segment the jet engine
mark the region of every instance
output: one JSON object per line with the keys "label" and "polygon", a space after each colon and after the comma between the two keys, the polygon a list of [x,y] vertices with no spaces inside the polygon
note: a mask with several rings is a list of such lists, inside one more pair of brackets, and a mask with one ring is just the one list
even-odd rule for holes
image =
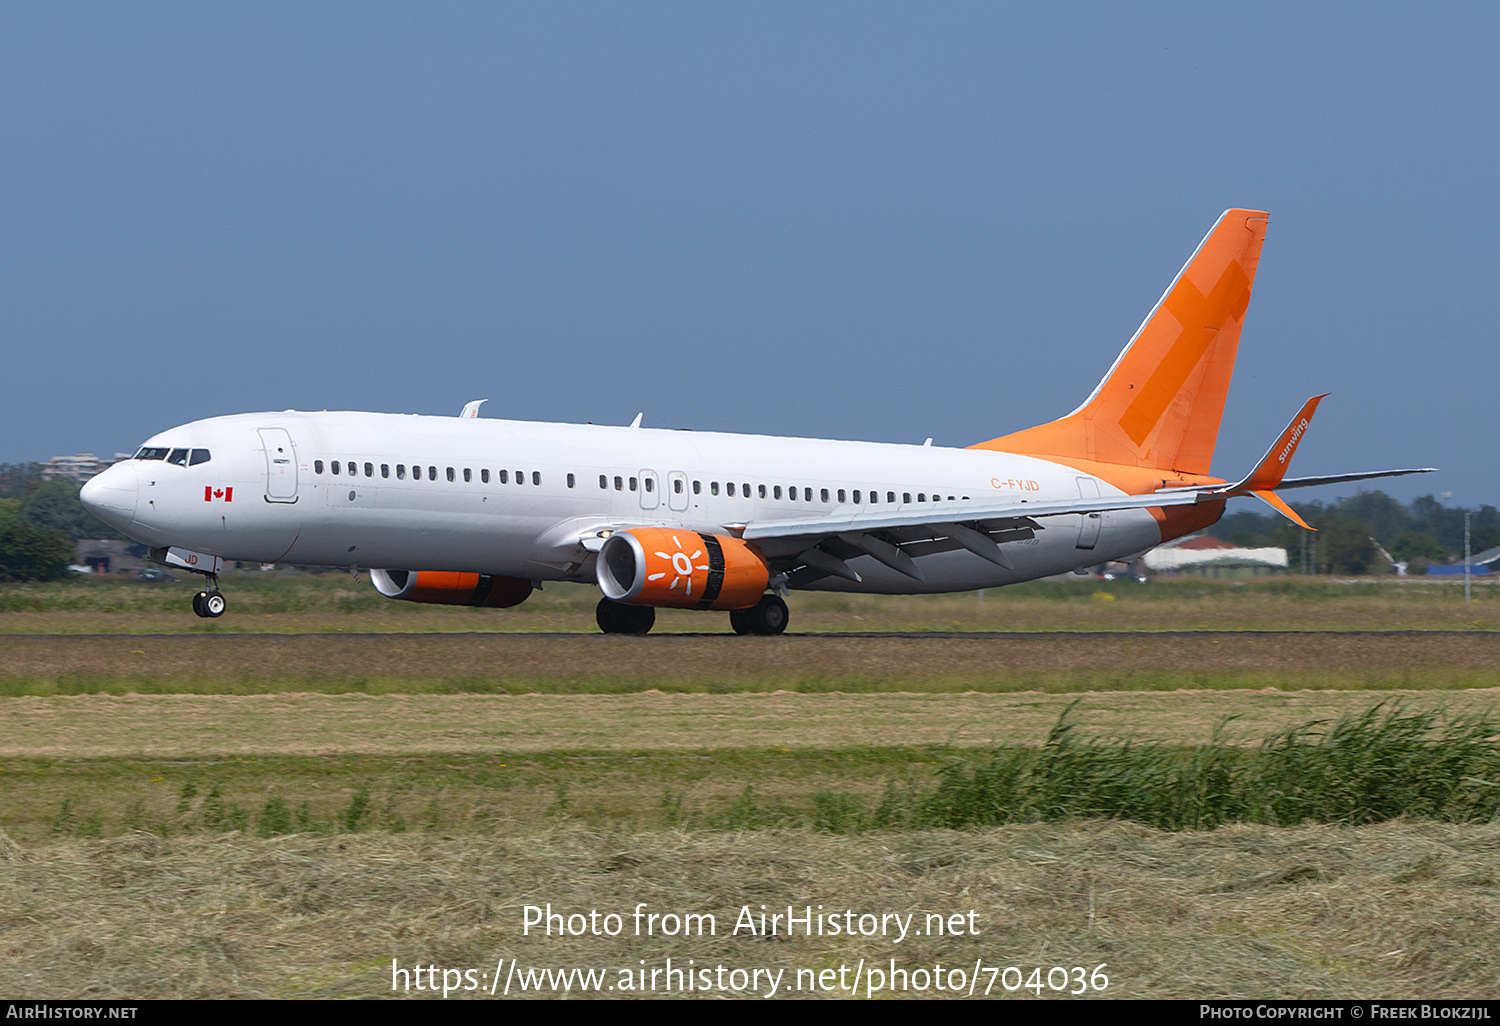
{"label": "jet engine", "polygon": [[616,532],[604,543],[596,563],[597,581],[608,600],[641,606],[734,610],[754,607],[763,596],[769,581],[769,567],[756,547],[735,537],[706,534],[675,528],[634,528]]}
{"label": "jet engine", "polygon": [[393,570],[371,570],[370,575],[376,590],[388,598],[431,604],[462,605],[506,608],[521,604],[532,591],[532,583],[527,579],[471,573]]}

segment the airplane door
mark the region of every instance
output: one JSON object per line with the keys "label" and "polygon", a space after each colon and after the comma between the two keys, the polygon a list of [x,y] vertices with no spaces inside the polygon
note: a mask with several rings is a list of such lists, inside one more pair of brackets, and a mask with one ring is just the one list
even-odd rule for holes
{"label": "airplane door", "polygon": [[641,489],[639,493],[641,508],[646,509],[656,509],[660,504],[660,498],[659,481],[655,470],[643,469],[640,471]]}
{"label": "airplane door", "polygon": [[289,433],[283,428],[264,428],[257,430],[262,440],[266,460],[267,478],[265,497],[267,501],[281,503],[296,503],[298,496],[297,468],[294,447]]}
{"label": "airplane door", "polygon": [[670,509],[678,511],[686,510],[689,503],[689,496],[687,486],[687,478],[684,472],[671,472],[668,476],[668,504]]}
{"label": "airplane door", "polygon": [[[1089,550],[1095,548],[1099,536],[1103,514],[1099,512],[1081,514],[1080,528],[1076,548]],[[1086,499],[1100,497],[1098,481],[1092,478],[1078,477],[1077,481],[1080,497]]]}

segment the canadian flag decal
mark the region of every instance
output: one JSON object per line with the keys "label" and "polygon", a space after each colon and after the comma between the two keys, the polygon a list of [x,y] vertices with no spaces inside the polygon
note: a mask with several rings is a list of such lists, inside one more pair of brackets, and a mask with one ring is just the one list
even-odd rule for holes
{"label": "canadian flag decal", "polygon": [[205,486],[205,491],[204,498],[207,503],[216,499],[221,499],[226,502],[232,501],[232,487],[228,487],[216,489],[211,486]]}

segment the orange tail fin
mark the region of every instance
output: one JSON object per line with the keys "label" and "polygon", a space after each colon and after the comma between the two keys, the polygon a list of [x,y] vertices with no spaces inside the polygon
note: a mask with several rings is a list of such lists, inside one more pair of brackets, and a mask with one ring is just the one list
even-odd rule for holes
{"label": "orange tail fin", "polygon": [[972,446],[976,448],[1208,474],[1236,357],[1242,322],[1250,297],[1268,219],[1265,212],[1233,208],[1223,214],[1085,403],[1065,418]]}

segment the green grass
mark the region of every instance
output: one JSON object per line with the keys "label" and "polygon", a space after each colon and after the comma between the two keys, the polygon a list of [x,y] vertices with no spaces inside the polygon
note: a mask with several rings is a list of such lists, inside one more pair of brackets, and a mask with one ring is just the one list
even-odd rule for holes
{"label": "green grass", "polygon": [[654,689],[669,694],[763,694],[784,690],[804,694],[960,694],[965,692],[1066,694],[1092,691],[1159,692],[1194,690],[1445,691],[1496,687],[1495,671],[1443,667],[1388,671],[1329,671],[1079,670],[1060,672],[985,673],[953,672],[914,676],[880,673],[789,672],[730,676],[707,669],[699,674],[672,677],[642,674],[508,675],[417,678],[313,673],[245,674],[235,677],[196,677],[144,674],[65,673],[42,677],[0,677],[0,698],[84,695],[263,695],[293,692],[335,695],[462,695],[625,695]]}
{"label": "green grass", "polygon": [[[1393,601],[1412,610],[1450,610],[1464,605],[1461,586],[1415,578],[1374,577],[1357,579],[1281,576],[1232,580],[1160,578],[1142,586],[1132,581],[1105,582],[1083,577],[1030,582],[984,591],[982,599],[974,592],[932,596],[869,596],[811,592],[795,592],[795,609],[803,614],[916,616],[947,609],[955,601],[971,607],[1039,605],[1053,607],[1118,602],[1147,609],[1182,603],[1223,603],[1232,608],[1256,606],[1268,601],[1306,605],[1362,603],[1370,600]],[[591,613],[600,593],[593,586],[549,583],[520,606],[503,614],[492,610],[446,609],[390,601],[377,593],[365,575],[357,582],[346,572],[245,571],[227,572],[221,579],[234,616],[262,614],[392,612],[407,616],[462,613],[478,619],[515,623],[537,613]],[[181,613],[201,581],[185,572],[178,583],[141,584],[131,578],[78,575],[57,582],[0,584],[0,613],[45,612],[143,613]],[[1474,582],[1481,599],[1491,593],[1487,582]],[[948,629],[940,622],[928,625],[929,629]]]}
{"label": "green grass", "polygon": [[1230,743],[1217,735],[1204,746],[1182,747],[1127,740],[1078,739],[1066,711],[1042,747],[1001,746],[980,757],[955,758],[944,767],[933,786],[890,790],[874,822],[881,825],[962,827],[1079,818],[1127,819],[1162,829],[1210,829],[1230,823],[1260,823],[1282,826],[1316,823],[1362,824],[1406,817],[1462,822],[1490,822],[1500,816],[1500,725],[1488,717],[1463,717],[1446,721],[1433,711],[1413,712],[1385,703],[1334,722],[1309,722],[1270,736],[1256,749]]}
{"label": "green grass", "polygon": [[143,829],[164,836],[235,831],[262,836],[387,831],[486,832],[575,820],[597,826],[734,830],[802,827],[831,833],[983,827],[1010,823],[1083,819],[1125,819],[1167,830],[1202,830],[1233,823],[1355,825],[1402,817],[1485,823],[1500,817],[1500,742],[1495,721],[1481,717],[1454,718],[1382,704],[1339,720],[1304,723],[1248,746],[1216,736],[1200,746],[1078,737],[1067,709],[1042,746],[999,745],[977,755],[956,753],[941,745],[840,748],[738,748],[687,753],[609,752],[494,753],[424,757],[232,757],[185,760],[7,760],[0,775],[5,801],[4,829],[22,842],[49,836],[96,837]]}

